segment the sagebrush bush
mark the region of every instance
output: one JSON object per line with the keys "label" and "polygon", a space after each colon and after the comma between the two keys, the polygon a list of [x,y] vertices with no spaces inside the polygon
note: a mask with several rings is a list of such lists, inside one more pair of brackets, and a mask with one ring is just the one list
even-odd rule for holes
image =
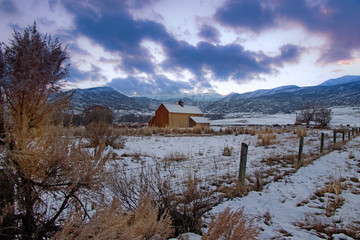
{"label": "sagebrush bush", "polygon": [[114,131],[114,130],[113,126],[104,122],[99,122],[97,123],[93,122],[89,123],[91,124],[86,125],[85,130],[85,138],[87,138],[89,142],[90,147],[94,147],[98,146],[101,142],[104,142],[105,146],[111,146],[115,148],[122,148],[124,143],[120,136],[119,132]]}
{"label": "sagebrush bush", "polygon": [[236,210],[238,211],[231,212],[229,207],[222,213],[221,213],[217,219],[213,219],[209,225],[208,231],[203,235],[203,240],[217,240],[221,239],[232,240],[247,240],[256,239],[259,234],[260,230],[254,224],[252,219],[250,219],[244,215],[244,209]]}
{"label": "sagebrush bush", "polygon": [[174,231],[170,217],[166,212],[158,216],[158,207],[151,204],[151,199],[149,195],[145,197],[140,198],[138,205],[135,211],[125,211],[121,206],[120,202],[116,199],[110,204],[106,205],[95,213],[90,220],[87,221],[82,218],[83,213],[75,212],[63,225],[61,231],[55,235],[54,239],[98,239],[102,240],[113,239],[122,239],[126,240],[137,239],[149,239],[153,237],[157,239],[166,239],[173,235]]}
{"label": "sagebrush bush", "polygon": [[222,155],[225,156],[231,156],[232,155],[233,147],[230,147],[230,148],[226,146],[226,148],[225,146],[222,152]]}
{"label": "sagebrush bush", "polygon": [[166,212],[171,216],[172,222],[175,229],[175,236],[182,233],[189,232],[201,233],[202,224],[201,219],[204,213],[208,211],[214,204],[213,200],[210,197],[208,191],[202,191],[199,185],[199,181],[194,177],[189,176],[185,184],[180,187],[181,191],[179,193],[179,183],[174,181],[170,176],[164,176],[160,174],[163,165],[158,161],[155,167],[145,167],[130,175],[126,168],[117,171],[109,176],[109,188],[113,195],[120,200],[122,205],[125,210],[135,210],[137,207],[135,203],[139,201],[142,192],[148,192],[153,202],[157,203],[159,216]]}

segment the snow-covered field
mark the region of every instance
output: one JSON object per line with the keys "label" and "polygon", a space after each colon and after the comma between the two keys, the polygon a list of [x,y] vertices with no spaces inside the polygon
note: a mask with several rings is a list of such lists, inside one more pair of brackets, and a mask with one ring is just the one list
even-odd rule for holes
{"label": "snow-covered field", "polygon": [[[228,114],[226,119],[219,120],[215,120],[211,121],[211,125],[234,125],[238,126],[249,125],[280,125],[295,124],[296,114],[276,114],[272,115],[266,114],[243,114],[243,117],[235,117],[242,114]],[[350,125],[353,126],[360,123],[360,108],[356,107],[348,107],[344,108],[332,108],[332,119],[330,123],[330,126]]]}
{"label": "snow-covered field", "polygon": [[[355,137],[344,146],[323,156],[319,157],[321,132],[325,133],[325,148],[330,150],[333,146],[332,130],[308,129],[305,139],[304,150],[304,162],[317,160],[296,170],[294,166],[294,161],[297,157],[299,146],[298,132],[295,126],[268,128],[269,135],[275,136],[270,145],[263,145],[257,134],[236,134],[220,135],[216,134],[202,135],[177,135],[167,134],[148,136],[131,136],[125,137],[125,149],[114,150],[114,159],[113,164],[127,170],[128,174],[137,174],[144,168],[160,168],[161,175],[169,180],[174,186],[178,186],[180,191],[188,176],[196,176],[202,186],[222,200],[220,204],[214,207],[206,216],[205,223],[212,216],[221,212],[228,206],[234,210],[244,207],[247,214],[255,219],[255,223],[261,230],[260,239],[320,239],[320,234],[313,230],[310,231],[300,228],[301,223],[310,223],[316,221],[310,217],[316,216],[323,222],[339,228],[360,228],[360,211],[358,206],[360,202],[360,137]],[[229,200],[225,189],[235,187],[240,161],[240,152],[242,142],[249,145],[246,173],[248,186],[256,185],[256,176],[260,175],[263,183],[262,189],[257,191],[253,190],[243,197]],[[295,115],[287,114],[256,116],[252,118],[231,119],[212,121],[213,129],[225,128],[232,125],[285,125],[294,123]],[[349,124],[353,126],[360,126],[360,109],[333,109],[333,119],[330,126],[336,128]],[[339,182],[344,189],[339,193],[334,194],[329,192],[319,193],[321,189],[327,189],[327,182]],[[341,202],[330,215],[327,211],[335,200]],[[332,236],[338,239],[353,239],[340,233]],[[231,150],[231,156],[223,156],[223,150],[227,147]],[[267,127],[263,126],[261,131],[264,135]],[[340,133],[337,140],[341,142],[342,135]],[[255,128],[246,127],[250,130]]]}

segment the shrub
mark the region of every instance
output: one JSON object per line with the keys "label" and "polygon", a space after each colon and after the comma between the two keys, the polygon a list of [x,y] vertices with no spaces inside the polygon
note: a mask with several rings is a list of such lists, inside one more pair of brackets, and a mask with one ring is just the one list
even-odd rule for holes
{"label": "shrub", "polygon": [[86,125],[85,130],[85,137],[88,139],[90,147],[94,147],[98,146],[102,142],[107,146],[111,146],[115,148],[122,148],[124,144],[124,143],[121,138],[120,140],[120,135],[119,133],[114,131],[114,128],[110,125],[104,122],[94,123],[96,122],[91,122],[90,124]]}
{"label": "shrub", "polygon": [[269,134],[261,134],[263,133],[259,131],[258,135],[258,139],[260,139],[259,145],[263,146],[267,146],[272,144],[272,140],[276,139],[276,134],[273,133]]}
{"label": "shrub", "polygon": [[142,192],[148,192],[153,202],[157,203],[159,215],[167,212],[171,217],[175,231],[175,235],[186,232],[190,232],[201,233],[202,224],[201,219],[204,213],[208,211],[214,204],[207,192],[202,192],[198,184],[198,180],[193,177],[189,177],[186,183],[179,193],[179,188],[178,183],[160,174],[162,166],[157,162],[155,167],[142,166],[144,167],[131,174],[125,168],[110,175],[109,184],[110,190],[116,198],[119,198],[122,205],[125,210],[134,210],[137,208],[135,203],[139,201]]}
{"label": "shrub", "polygon": [[244,214],[244,210],[243,208],[235,212],[231,212],[229,207],[224,210],[215,221],[214,218],[209,225],[209,229],[202,239],[205,240],[216,240],[220,239],[233,240],[245,240],[256,239],[259,234],[259,230],[253,223],[253,219],[247,218]]}
{"label": "shrub", "polygon": [[98,105],[94,105],[94,106],[89,107],[86,109],[84,111],[83,121],[85,125],[89,125],[87,124],[94,122],[96,123],[103,122],[110,124],[112,124],[113,123],[114,115],[111,109],[107,107]]}
{"label": "shrub", "polygon": [[192,129],[192,133],[195,134],[202,134],[202,129],[200,127],[196,127]]}
{"label": "shrub", "polygon": [[226,146],[227,147],[224,147],[222,154],[224,156],[231,156],[232,155],[233,147],[230,148]]}
{"label": "shrub", "polygon": [[307,131],[300,126],[298,126],[296,130],[296,133],[298,138],[302,137],[306,137],[307,133]]}
{"label": "shrub", "polygon": [[157,239],[165,239],[173,235],[174,231],[170,217],[166,212],[158,217],[158,207],[151,204],[151,199],[149,195],[139,200],[138,205],[135,211],[125,211],[118,200],[114,200],[111,204],[106,205],[101,210],[97,211],[93,217],[88,221],[83,220],[80,213],[74,213],[71,218],[66,221],[62,226],[62,230],[55,235],[55,239],[128,239],[149,239],[153,237]]}

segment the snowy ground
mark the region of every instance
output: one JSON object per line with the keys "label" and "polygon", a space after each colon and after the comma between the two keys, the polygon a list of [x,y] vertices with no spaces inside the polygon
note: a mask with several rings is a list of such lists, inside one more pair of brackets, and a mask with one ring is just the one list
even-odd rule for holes
{"label": "snowy ground", "polygon": [[[332,130],[308,129],[305,139],[304,150],[304,161],[317,158],[314,162],[295,171],[293,162],[297,157],[299,145],[296,127],[288,126],[274,129],[272,134],[276,136],[268,146],[263,146],[257,134],[201,135],[177,135],[129,136],[125,138],[125,149],[114,150],[114,164],[126,170],[130,174],[137,174],[144,168],[152,168],[161,166],[161,175],[166,178],[181,189],[189,174],[194,175],[200,180],[200,185],[206,187],[216,195],[222,197],[222,203],[218,205],[207,214],[208,218],[221,212],[228,206],[234,210],[244,207],[247,214],[255,218],[256,223],[261,230],[260,239],[312,239],[327,238],[317,232],[301,229],[299,223],[306,223],[310,224],[316,220],[309,219],[313,216],[318,216],[320,222],[330,222],[330,225],[350,229],[359,228],[360,211],[358,206],[360,202],[360,148],[360,137],[354,138],[341,148],[318,158],[320,147],[320,136],[322,132],[326,134],[325,141],[325,148],[329,149],[333,147]],[[240,149],[242,142],[249,145],[247,168],[247,182],[250,186],[255,184],[255,174],[261,174],[264,185],[262,191],[250,191],[247,196],[231,200],[227,200],[224,189],[234,187],[238,174],[240,159]],[[244,119],[230,119],[211,122],[215,129],[223,128],[230,125],[280,125],[293,124],[295,117],[289,114],[260,116]],[[333,109],[333,119],[330,125],[335,128],[349,124],[353,126],[360,126],[359,115],[359,109]],[[334,194],[328,189],[327,182],[338,182],[344,188],[340,193]],[[225,146],[232,150],[231,156],[222,156]],[[338,239],[353,239],[342,234],[332,235]],[[328,209],[336,203],[339,203],[332,212]],[[337,140],[341,142],[341,133]],[[192,239],[197,239],[196,235],[192,235]],[[265,133],[265,126],[261,129]]]}
{"label": "snowy ground", "polygon": [[[229,119],[215,120],[211,121],[211,125],[236,125],[240,126],[247,125],[273,125],[277,124],[280,125],[295,124],[296,114],[276,114],[272,115],[266,114],[243,114],[243,117],[235,117],[240,114],[228,114],[226,117]],[[349,125],[353,126],[360,123],[360,108],[350,107],[344,108],[332,108],[332,119],[330,123],[331,126]]]}
{"label": "snowy ground", "polygon": [[[256,219],[256,224],[263,229],[259,239],[312,239],[327,238],[326,235],[311,231],[304,230],[298,227],[296,223],[304,223],[306,218],[316,216],[319,221],[325,223],[335,224],[339,229],[352,227],[357,228],[358,234],[360,231],[360,210],[359,206],[360,200],[360,186],[359,182],[360,176],[360,138],[358,137],[350,142],[340,151],[335,151],[318,159],[312,164],[301,168],[295,173],[277,182],[273,182],[269,184],[261,191],[257,192],[255,191],[251,192],[245,197],[227,201],[217,206],[212,211],[212,215],[221,212],[227,207],[235,210],[244,207],[248,214]],[[333,216],[326,217],[326,209],[333,198],[337,198],[332,194],[326,193],[321,198],[318,190],[326,187],[327,183],[331,182],[340,178],[341,184],[345,189],[338,196],[344,199],[343,205],[336,210]],[[332,235],[336,239],[353,239],[342,234]]]}

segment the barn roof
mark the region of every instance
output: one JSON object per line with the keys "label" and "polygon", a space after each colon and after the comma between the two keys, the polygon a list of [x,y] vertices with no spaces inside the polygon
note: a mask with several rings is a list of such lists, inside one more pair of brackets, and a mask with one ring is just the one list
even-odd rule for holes
{"label": "barn roof", "polygon": [[179,105],[174,104],[170,104],[164,103],[164,107],[170,112],[168,113],[180,113],[197,114],[202,114],[201,110],[196,106],[186,106],[184,105],[183,107]]}
{"label": "barn roof", "polygon": [[190,117],[195,123],[199,123],[201,124],[206,123],[210,123],[208,119],[203,117],[199,117],[191,116]]}

